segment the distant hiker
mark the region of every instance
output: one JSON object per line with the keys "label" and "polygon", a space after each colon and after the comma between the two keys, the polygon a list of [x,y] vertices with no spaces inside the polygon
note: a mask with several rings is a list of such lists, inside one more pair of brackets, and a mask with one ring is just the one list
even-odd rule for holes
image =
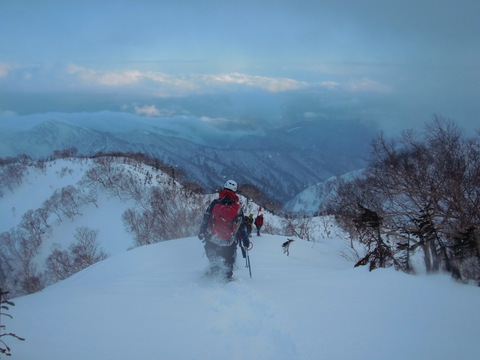
{"label": "distant hiker", "polygon": [[259,214],[256,218],[255,220],[255,224],[257,232],[257,236],[260,236],[260,231],[264,221],[263,214]]}
{"label": "distant hiker", "polygon": [[219,195],[217,199],[213,200],[205,212],[198,236],[200,240],[204,241],[204,246],[205,252],[209,261],[210,268],[207,274],[229,281],[232,279],[234,265],[236,257],[236,248],[238,244],[246,248],[250,247],[250,242],[248,236],[247,226],[243,220],[243,212],[241,208],[239,199],[236,193],[237,189],[237,183],[232,180],[228,180],[225,184],[223,189],[219,191]]}
{"label": "distant hiker", "polygon": [[253,220],[253,215],[252,213],[247,217],[245,217],[245,221],[247,225],[248,235],[251,236],[251,233],[253,228],[254,218]]}
{"label": "distant hiker", "polygon": [[295,240],[291,239],[287,239],[287,241],[282,244],[283,251],[288,257],[289,255],[289,248],[290,244]]}

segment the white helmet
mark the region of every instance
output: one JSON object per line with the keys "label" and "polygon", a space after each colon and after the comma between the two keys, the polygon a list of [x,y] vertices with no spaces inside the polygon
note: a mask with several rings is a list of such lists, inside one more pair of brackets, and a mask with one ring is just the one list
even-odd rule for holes
{"label": "white helmet", "polygon": [[229,180],[225,183],[224,188],[224,189],[228,189],[233,191],[236,192],[237,190],[237,183],[233,180]]}

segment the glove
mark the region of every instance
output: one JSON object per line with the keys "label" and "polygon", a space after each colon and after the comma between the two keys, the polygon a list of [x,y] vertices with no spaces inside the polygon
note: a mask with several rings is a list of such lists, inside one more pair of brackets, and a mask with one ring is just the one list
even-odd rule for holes
{"label": "glove", "polygon": [[205,241],[205,234],[203,233],[199,233],[198,236],[199,240],[204,241]]}
{"label": "glove", "polygon": [[244,248],[248,249],[250,246],[250,242],[248,238],[246,238],[242,240],[242,244]]}

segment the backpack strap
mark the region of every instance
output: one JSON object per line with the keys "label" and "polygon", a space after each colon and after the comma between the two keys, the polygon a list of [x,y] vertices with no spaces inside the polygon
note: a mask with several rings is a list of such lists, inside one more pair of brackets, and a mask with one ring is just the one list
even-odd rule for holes
{"label": "backpack strap", "polygon": [[228,206],[233,204],[234,202],[233,200],[225,196],[217,200],[221,203],[221,204],[226,205]]}
{"label": "backpack strap", "polygon": [[203,218],[202,223],[200,227],[199,233],[202,234],[206,234],[207,230],[211,226],[212,214],[213,208],[219,203],[219,199],[214,199],[211,203],[205,212]]}

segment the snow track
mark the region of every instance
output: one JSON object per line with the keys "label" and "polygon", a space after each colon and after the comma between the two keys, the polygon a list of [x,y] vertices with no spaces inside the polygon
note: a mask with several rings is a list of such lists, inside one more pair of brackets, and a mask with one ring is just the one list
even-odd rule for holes
{"label": "snow track", "polygon": [[[281,315],[281,310],[274,303],[260,295],[243,281],[235,281],[222,286],[218,286],[210,291],[205,292],[202,297],[202,302],[207,312],[205,324],[213,338],[212,348],[215,348],[215,342],[220,341],[225,343],[226,354],[218,354],[219,358],[236,359],[254,358],[263,359],[297,359],[295,345],[288,333],[285,320]],[[283,344],[282,348],[278,346],[279,342]]]}

